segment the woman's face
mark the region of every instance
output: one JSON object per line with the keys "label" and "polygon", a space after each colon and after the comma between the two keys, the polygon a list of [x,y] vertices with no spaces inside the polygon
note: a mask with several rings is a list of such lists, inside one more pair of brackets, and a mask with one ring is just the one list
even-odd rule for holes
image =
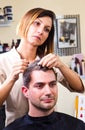
{"label": "woman's face", "polygon": [[46,16],[44,17],[40,17],[35,20],[30,26],[28,31],[27,38],[28,43],[29,43],[34,46],[38,46],[43,44],[48,37],[51,30],[52,24],[52,19],[50,17]]}

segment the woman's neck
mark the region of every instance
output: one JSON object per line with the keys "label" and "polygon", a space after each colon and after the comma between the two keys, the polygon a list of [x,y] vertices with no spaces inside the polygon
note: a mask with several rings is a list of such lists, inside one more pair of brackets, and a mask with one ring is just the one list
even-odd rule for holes
{"label": "woman's neck", "polygon": [[25,59],[29,61],[30,62],[34,61],[36,57],[36,48],[30,48],[26,46],[19,45],[19,48],[18,46],[17,51],[22,59]]}

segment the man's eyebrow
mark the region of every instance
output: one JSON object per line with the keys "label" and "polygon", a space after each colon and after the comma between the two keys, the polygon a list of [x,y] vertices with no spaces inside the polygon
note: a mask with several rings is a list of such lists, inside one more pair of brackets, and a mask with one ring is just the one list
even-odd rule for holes
{"label": "man's eyebrow", "polygon": [[35,85],[38,84],[45,84],[45,82],[38,82],[34,83]]}
{"label": "man's eyebrow", "polygon": [[[42,82],[37,82],[33,84],[43,84],[48,83],[46,82],[40,81]],[[58,82],[55,80],[51,80],[53,81],[48,82],[49,83]]]}

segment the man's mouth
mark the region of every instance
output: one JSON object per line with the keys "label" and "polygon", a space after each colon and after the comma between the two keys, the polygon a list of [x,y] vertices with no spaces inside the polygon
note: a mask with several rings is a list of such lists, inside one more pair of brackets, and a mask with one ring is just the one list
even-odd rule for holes
{"label": "man's mouth", "polygon": [[49,103],[53,101],[55,99],[51,98],[49,98],[41,100],[45,102],[45,103]]}

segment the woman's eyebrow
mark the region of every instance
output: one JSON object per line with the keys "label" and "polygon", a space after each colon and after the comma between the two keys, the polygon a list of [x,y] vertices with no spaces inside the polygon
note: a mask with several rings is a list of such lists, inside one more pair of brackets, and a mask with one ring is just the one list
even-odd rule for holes
{"label": "woman's eyebrow", "polygon": [[[38,18],[38,20],[42,23],[44,22],[42,20]],[[44,25],[47,27],[51,28],[51,25]]]}

